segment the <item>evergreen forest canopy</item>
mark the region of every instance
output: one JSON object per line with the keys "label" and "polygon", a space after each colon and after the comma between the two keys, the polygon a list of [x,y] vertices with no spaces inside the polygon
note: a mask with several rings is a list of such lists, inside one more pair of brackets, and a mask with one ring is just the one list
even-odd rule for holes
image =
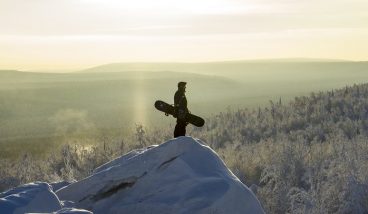
{"label": "evergreen forest canopy", "polygon": [[[251,187],[261,202],[267,213],[368,213],[368,155],[368,84],[361,84],[324,92],[312,93],[308,96],[298,96],[288,103],[280,99],[272,101],[264,107],[224,111],[208,118],[204,128],[191,128],[188,134],[199,138],[208,143],[220,156],[231,170],[245,183]],[[60,149],[55,149],[42,159],[24,152],[22,156],[15,161],[2,161],[0,168],[0,190],[35,180],[44,180],[48,181],[80,179],[86,176],[99,165],[131,150],[163,142],[172,137],[173,126],[165,128],[148,128],[137,125],[134,133],[120,137],[107,136],[94,139],[95,143],[87,147],[82,139],[70,141]]]}

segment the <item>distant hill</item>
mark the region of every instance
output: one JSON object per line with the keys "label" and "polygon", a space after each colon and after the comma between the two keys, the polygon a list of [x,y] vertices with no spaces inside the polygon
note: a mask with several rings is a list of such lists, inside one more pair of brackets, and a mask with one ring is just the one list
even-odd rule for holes
{"label": "distant hill", "polygon": [[16,70],[0,70],[0,75],[1,77],[12,76],[18,75],[19,77],[19,75],[23,75],[24,72],[23,72]]}
{"label": "distant hill", "polygon": [[[8,84],[18,83],[20,82],[38,84],[38,83],[65,82],[87,82],[96,81],[119,80],[132,80],[141,79],[139,80],[147,79],[170,79],[185,80],[207,78],[209,77],[209,75],[205,74],[185,72],[161,71],[154,72],[144,71],[135,71],[115,72],[111,71],[101,72],[89,72],[57,73],[26,72],[13,70],[0,70],[0,83],[2,83],[2,89]],[[221,79],[227,81],[235,81],[222,76],[217,76],[213,74],[210,77],[213,79]]]}
{"label": "distant hill", "polygon": [[321,70],[321,71],[341,69],[346,70],[368,68],[368,62],[358,62],[338,60],[310,59],[271,59],[267,60],[254,60],[232,61],[207,62],[193,63],[117,63],[107,64],[79,71],[79,73],[89,73],[112,72],[129,72],[144,71],[148,72],[155,71],[165,71],[186,72],[208,74],[216,74],[224,76],[224,73],[229,76],[229,73],[251,71],[270,71],[274,72],[279,71],[288,71],[292,70],[297,71],[303,70],[303,71],[314,71]]}
{"label": "distant hill", "polygon": [[352,61],[340,59],[335,59],[317,58],[273,58],[269,59],[261,59],[247,60],[243,60],[243,62],[352,62]]}
{"label": "distant hill", "polygon": [[198,62],[144,62],[122,63],[115,63],[105,64],[81,70],[77,71],[65,70],[60,70],[56,69],[23,71],[13,70],[0,70],[0,75],[9,74],[19,74],[23,73],[34,74],[42,74],[55,73],[64,74],[77,73],[81,73],[110,72],[117,72],[154,71],[165,71],[188,72],[206,72],[210,69],[216,71],[224,68],[221,66],[249,66],[257,64],[260,65],[279,64],[279,63],[287,65],[287,64],[302,63],[312,64],[327,63],[348,63],[352,64],[359,63],[365,63],[364,61],[360,62],[336,59],[303,58],[277,58],[275,59],[264,59],[242,60],[220,61]]}

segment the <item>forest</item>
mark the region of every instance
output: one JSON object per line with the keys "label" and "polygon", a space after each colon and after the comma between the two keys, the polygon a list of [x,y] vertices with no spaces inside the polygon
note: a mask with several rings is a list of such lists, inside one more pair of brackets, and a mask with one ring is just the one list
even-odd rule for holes
{"label": "forest", "polygon": [[[229,109],[220,113],[206,118],[206,125],[202,128],[189,127],[188,134],[205,142],[216,151],[233,173],[255,193],[267,213],[368,213],[368,84],[360,84],[329,91],[312,93],[308,96],[299,96],[289,102],[284,102],[280,99],[271,101],[264,107],[233,110]],[[0,191],[25,183],[38,180],[51,182],[65,180],[72,182],[89,175],[94,168],[134,149],[139,149],[154,144],[161,144],[172,137],[173,125],[169,125],[163,129],[136,124],[134,132],[124,135],[101,135],[82,138],[67,138],[63,146],[55,148],[41,158],[25,151],[15,160],[0,161]]]}

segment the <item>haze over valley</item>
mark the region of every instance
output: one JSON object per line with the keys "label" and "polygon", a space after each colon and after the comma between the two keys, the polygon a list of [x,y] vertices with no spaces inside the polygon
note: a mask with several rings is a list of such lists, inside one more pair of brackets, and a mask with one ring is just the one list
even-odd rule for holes
{"label": "haze over valley", "polygon": [[[177,88],[177,81],[188,81],[187,94],[190,112],[206,118],[230,109],[247,108],[256,108],[269,104],[269,100],[287,102],[296,96],[307,95],[312,92],[325,91],[368,81],[368,62],[335,61],[273,60],[265,61],[239,61],[200,63],[131,63],[109,64],[70,73],[43,73],[12,71],[0,71],[0,104],[1,133],[0,142],[4,145],[11,143],[15,146],[35,142],[41,145],[47,145],[66,136],[95,136],[107,131],[122,134],[130,133],[137,123],[148,127],[166,127],[175,123],[175,118],[169,117],[154,109],[153,103],[159,99],[173,104],[173,95]],[[5,156],[12,154],[2,150]]]}

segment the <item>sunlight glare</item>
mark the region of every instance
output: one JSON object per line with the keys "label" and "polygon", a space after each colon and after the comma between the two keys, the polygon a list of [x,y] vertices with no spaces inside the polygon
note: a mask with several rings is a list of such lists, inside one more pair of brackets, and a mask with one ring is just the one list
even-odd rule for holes
{"label": "sunlight glare", "polygon": [[147,102],[145,94],[146,89],[144,83],[144,81],[142,81],[143,77],[143,73],[139,72],[136,73],[136,77],[135,84],[133,94],[134,103],[134,107],[133,118],[136,123],[144,125],[147,125],[147,120],[146,109],[148,105]]}
{"label": "sunlight glare", "polygon": [[156,15],[172,15],[205,14],[219,14],[242,13],[250,11],[255,9],[254,5],[244,3],[240,4],[235,1],[215,0],[188,0],[184,1],[162,0],[138,0],[132,1],[110,0],[109,1],[103,0],[80,0],[85,4],[90,5],[94,5],[102,10],[108,9],[113,10],[119,11],[123,13],[134,15],[138,15],[142,16],[155,14]]}

